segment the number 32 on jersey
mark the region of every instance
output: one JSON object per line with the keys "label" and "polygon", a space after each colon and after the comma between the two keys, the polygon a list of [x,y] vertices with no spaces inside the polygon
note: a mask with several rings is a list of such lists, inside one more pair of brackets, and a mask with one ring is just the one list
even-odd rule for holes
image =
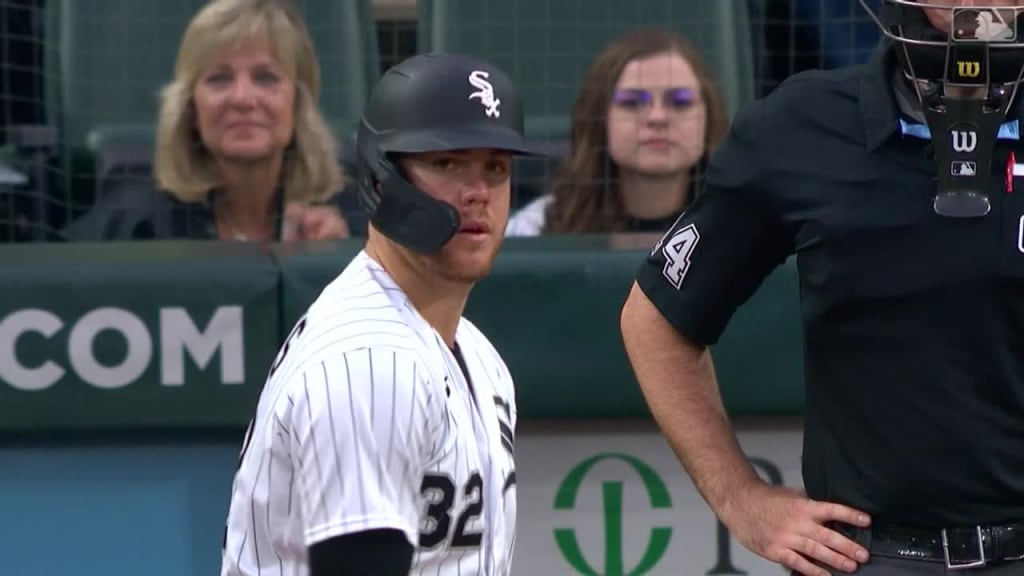
{"label": "number 32 on jersey", "polygon": [[430,501],[426,512],[428,527],[420,533],[419,540],[420,546],[428,549],[436,547],[442,543],[451,535],[450,546],[454,548],[479,547],[482,541],[482,533],[467,530],[467,524],[480,517],[483,510],[483,480],[479,472],[473,472],[462,491],[469,501],[455,518],[454,532],[451,532],[457,487],[451,477],[445,474],[430,473],[424,476],[421,488],[422,492]]}
{"label": "number 32 on jersey", "polygon": [[659,247],[666,260],[663,269],[663,275],[676,289],[680,289],[691,262],[690,258],[700,239],[700,236],[694,224],[692,223],[674,232],[667,240],[659,241],[652,252],[656,253]]}

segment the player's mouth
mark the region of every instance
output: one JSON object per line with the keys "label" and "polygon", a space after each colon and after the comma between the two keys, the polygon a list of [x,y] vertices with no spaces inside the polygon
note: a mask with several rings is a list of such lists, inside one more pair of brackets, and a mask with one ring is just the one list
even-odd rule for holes
{"label": "player's mouth", "polygon": [[491,232],[491,227],[485,220],[464,220],[459,229],[459,234],[465,236],[476,239],[480,239],[488,237]]}

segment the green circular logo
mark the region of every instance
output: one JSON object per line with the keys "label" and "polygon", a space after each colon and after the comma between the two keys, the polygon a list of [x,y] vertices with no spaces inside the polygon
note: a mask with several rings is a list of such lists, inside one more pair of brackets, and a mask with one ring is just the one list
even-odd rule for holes
{"label": "green circular logo", "polygon": [[[638,565],[626,571],[623,558],[623,528],[622,481],[604,481],[602,485],[605,554],[603,570],[599,572],[584,558],[574,530],[569,528],[558,528],[554,530],[554,537],[563,556],[579,573],[588,576],[640,576],[647,573],[660,561],[668,547],[672,533],[672,527],[652,527],[642,558]],[[584,479],[595,465],[605,460],[616,460],[628,464],[640,478],[646,491],[651,507],[655,509],[663,509],[672,507],[671,498],[665,484],[655,471],[645,463],[630,455],[618,453],[603,453],[584,460],[572,469],[558,487],[554,503],[555,510],[575,510],[577,496]]]}

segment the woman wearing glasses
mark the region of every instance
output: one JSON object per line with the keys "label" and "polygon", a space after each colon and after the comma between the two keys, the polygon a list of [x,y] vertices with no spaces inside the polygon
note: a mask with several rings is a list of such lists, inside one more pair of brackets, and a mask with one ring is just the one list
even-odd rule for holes
{"label": "woman wearing glasses", "polygon": [[588,73],[573,109],[571,148],[551,186],[551,192],[525,206],[511,217],[506,233],[509,237],[545,234],[633,232],[661,232],[668,229],[692,199],[707,159],[729,128],[726,107],[704,62],[687,40],[669,31],[644,29],[629,32],[610,44],[597,58]]}

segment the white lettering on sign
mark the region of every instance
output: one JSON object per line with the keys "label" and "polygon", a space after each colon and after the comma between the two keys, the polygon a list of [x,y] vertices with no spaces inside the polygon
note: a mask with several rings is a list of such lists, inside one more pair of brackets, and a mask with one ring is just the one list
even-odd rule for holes
{"label": "white lettering on sign", "polygon": [[[64,378],[69,370],[86,384],[101,389],[119,389],[138,381],[153,363],[154,336],[159,338],[160,360],[160,384],[166,386],[181,386],[185,384],[186,356],[201,370],[208,369],[216,353],[220,353],[219,373],[221,382],[230,385],[243,383],[245,378],[243,314],[241,306],[224,306],[216,308],[204,331],[197,327],[184,307],[160,308],[158,334],[154,335],[139,316],[131,311],[114,307],[103,307],[92,310],[70,323],[48,310],[35,308],[17,310],[0,319],[0,381],[19,390],[32,392],[46,390]],[[34,365],[26,365],[27,360],[19,357],[19,342],[29,334],[48,340],[56,339],[67,326],[66,364],[54,358],[48,358]],[[100,334],[108,331],[117,334],[125,343],[125,355],[112,364],[105,364],[96,356],[95,343]]]}

